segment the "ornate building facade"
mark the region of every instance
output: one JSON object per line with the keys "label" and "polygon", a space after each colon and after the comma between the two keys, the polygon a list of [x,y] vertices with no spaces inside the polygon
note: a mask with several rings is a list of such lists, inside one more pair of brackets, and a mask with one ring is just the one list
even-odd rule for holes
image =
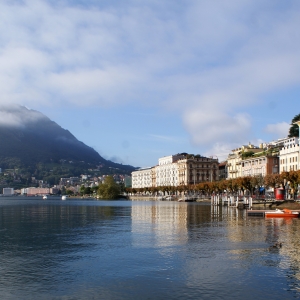
{"label": "ornate building facade", "polygon": [[214,181],[219,180],[218,159],[211,158],[184,153],[173,155],[160,158],[158,165],[152,168],[142,169],[132,172],[132,187],[135,188],[153,187],[166,186],[176,186],[194,184],[209,181]]}

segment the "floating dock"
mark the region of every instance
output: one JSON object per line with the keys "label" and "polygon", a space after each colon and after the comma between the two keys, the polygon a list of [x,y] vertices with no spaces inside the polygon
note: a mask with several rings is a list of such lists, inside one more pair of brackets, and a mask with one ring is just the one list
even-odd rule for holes
{"label": "floating dock", "polygon": [[[273,212],[275,211],[273,210],[247,210],[247,216],[260,217],[265,217],[265,213],[268,212],[272,211]],[[294,210],[292,211],[299,212],[299,210],[298,210]]]}
{"label": "floating dock", "polygon": [[248,210],[247,213],[248,216],[251,216],[264,217],[265,215],[266,210]]}

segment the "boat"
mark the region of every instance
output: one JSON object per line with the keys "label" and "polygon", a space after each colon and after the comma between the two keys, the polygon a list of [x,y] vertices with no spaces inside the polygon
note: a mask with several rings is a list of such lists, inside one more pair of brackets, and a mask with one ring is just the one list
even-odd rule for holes
{"label": "boat", "polygon": [[47,200],[47,196],[45,194],[42,198],[43,200]]}
{"label": "boat", "polygon": [[294,211],[287,209],[279,210],[281,209],[277,209],[273,211],[266,211],[265,213],[265,217],[268,218],[297,218],[299,217],[299,213],[298,211]]}
{"label": "boat", "polygon": [[179,199],[178,198],[178,202],[193,202],[197,199],[194,197],[185,196]]}
{"label": "boat", "polygon": [[67,198],[67,196],[63,195],[61,198],[61,200],[66,200]]}

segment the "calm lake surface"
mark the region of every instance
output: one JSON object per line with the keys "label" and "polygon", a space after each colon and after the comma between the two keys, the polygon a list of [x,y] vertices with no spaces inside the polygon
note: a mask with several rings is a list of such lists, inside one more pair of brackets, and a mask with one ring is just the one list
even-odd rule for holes
{"label": "calm lake surface", "polygon": [[[233,208],[215,207],[201,203],[158,202],[144,201],[102,201],[73,199],[65,201],[50,199],[46,200],[23,198],[0,198],[0,299],[268,299],[294,299],[300,297],[300,220],[268,219],[257,217],[247,217],[245,211]],[[271,247],[277,242],[283,242],[281,248]]]}

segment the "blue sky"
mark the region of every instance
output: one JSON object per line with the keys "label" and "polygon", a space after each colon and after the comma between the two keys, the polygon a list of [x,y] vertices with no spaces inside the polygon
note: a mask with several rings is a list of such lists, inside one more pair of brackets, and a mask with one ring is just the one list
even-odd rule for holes
{"label": "blue sky", "polygon": [[119,1],[73,0],[48,1],[44,0],[6,0],[0,2],[0,104],[17,103],[42,112],[106,158],[120,163],[143,167],[156,165],[159,157],[184,152],[213,156],[223,160],[231,149],[250,142],[257,144],[287,136],[290,120],[300,112],[300,1],[217,0],[213,1],[189,0],[142,1],[138,0]]}

